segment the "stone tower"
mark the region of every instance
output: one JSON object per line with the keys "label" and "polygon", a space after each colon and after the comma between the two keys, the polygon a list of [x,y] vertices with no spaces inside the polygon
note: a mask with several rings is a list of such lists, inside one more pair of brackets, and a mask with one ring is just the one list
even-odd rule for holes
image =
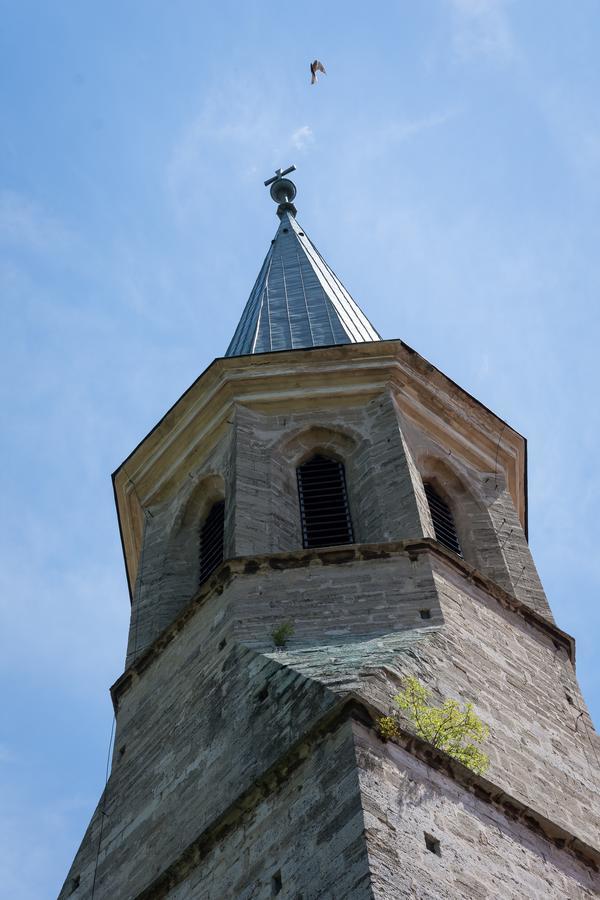
{"label": "stone tower", "polygon": [[[114,488],[133,607],[125,671],[112,688],[116,727],[111,775],[59,897],[77,900],[267,900],[442,898],[578,898],[599,896],[598,741],[576,681],[574,641],[555,624],[527,544],[526,439],[401,341],[381,339],[297,222],[289,170],[269,180],[280,223],[227,354],[210,365],[114,473]],[[471,702],[491,731],[486,747],[492,764],[482,777],[406,729],[385,743],[374,727],[409,674],[419,678],[439,705],[448,696]]]}

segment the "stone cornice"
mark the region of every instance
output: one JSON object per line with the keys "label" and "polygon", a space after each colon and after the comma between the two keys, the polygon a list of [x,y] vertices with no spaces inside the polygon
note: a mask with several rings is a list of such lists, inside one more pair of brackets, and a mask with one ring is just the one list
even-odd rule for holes
{"label": "stone cornice", "polygon": [[411,559],[417,559],[420,555],[429,554],[449,566],[469,584],[493,598],[504,608],[510,610],[538,632],[551,638],[557,648],[564,648],[574,666],[575,662],[575,643],[573,638],[485,576],[476,569],[432,539],[424,538],[418,540],[354,545],[229,559],[220,566],[180,614],[138,658],[128,667],[111,688],[112,702],[117,713],[120,699],[154,662],[205,602],[214,595],[222,593],[234,578],[253,575],[268,571],[282,571],[308,567],[336,565],[406,555]]}

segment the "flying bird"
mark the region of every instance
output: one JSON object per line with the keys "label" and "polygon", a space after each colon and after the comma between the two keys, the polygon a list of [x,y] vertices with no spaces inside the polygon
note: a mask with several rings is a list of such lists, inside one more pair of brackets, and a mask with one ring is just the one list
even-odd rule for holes
{"label": "flying bird", "polygon": [[316,58],[310,65],[311,77],[311,84],[315,84],[317,81],[317,72],[321,72],[326,75],[326,71],[322,63]]}

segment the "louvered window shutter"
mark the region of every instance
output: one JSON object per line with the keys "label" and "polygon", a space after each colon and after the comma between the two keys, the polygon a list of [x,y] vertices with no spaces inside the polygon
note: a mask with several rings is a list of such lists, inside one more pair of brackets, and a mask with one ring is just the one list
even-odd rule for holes
{"label": "louvered window shutter", "polygon": [[317,454],[310,460],[297,468],[297,475],[303,537],[303,547],[308,548],[353,543],[354,539],[347,494],[344,465],[340,462]]}
{"label": "louvered window shutter", "polygon": [[202,524],[200,530],[200,583],[204,582],[223,560],[224,546],[224,501],[215,502]]}
{"label": "louvered window shutter", "polygon": [[451,511],[449,507],[430,484],[425,483],[424,487],[433,523],[436,540],[444,546],[462,557],[462,552],[456,529]]}

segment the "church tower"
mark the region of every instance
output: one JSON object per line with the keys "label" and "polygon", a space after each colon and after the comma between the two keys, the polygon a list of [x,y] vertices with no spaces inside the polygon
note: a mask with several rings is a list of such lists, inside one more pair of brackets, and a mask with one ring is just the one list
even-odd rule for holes
{"label": "church tower", "polygon": [[[132,604],[126,668],[111,690],[117,720],[111,774],[59,897],[77,900],[344,900],[419,898],[590,898],[600,895],[599,742],[576,682],[574,641],[556,625],[527,543],[526,440],[400,340],[382,340],[297,222],[291,168],[268,181],[280,223],[227,352],[209,366],[114,473],[114,487]],[[386,741],[376,727],[409,675],[418,679],[439,707],[447,697],[470,703],[489,727],[487,772],[478,774],[403,725]]]}

